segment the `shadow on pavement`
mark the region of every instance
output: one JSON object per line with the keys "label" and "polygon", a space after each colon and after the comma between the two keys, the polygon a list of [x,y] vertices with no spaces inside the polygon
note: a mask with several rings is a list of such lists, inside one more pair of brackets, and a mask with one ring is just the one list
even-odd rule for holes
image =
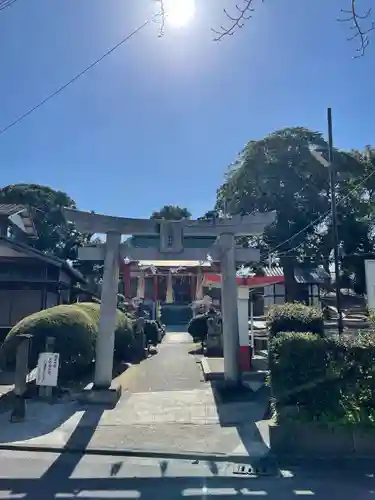
{"label": "shadow on pavement", "polygon": [[[29,440],[46,437],[49,441],[51,447],[64,448],[63,444],[76,424],[77,426],[69,438],[65,448],[69,445],[76,444],[77,432],[80,440],[80,447],[84,446],[85,440],[85,433],[93,435],[104,410],[101,406],[91,406],[83,405],[75,401],[61,404],[52,404],[38,402],[28,405],[27,410],[27,416],[24,422],[9,424],[9,414],[4,414],[0,415],[0,443],[3,449],[6,449],[6,445],[23,441],[30,441],[25,444],[25,449],[28,446],[46,445],[46,442],[34,442]],[[50,441],[48,435],[60,427],[60,433]],[[64,428],[64,424],[70,421],[66,429]]]}
{"label": "shadow on pavement", "polygon": [[0,490],[9,494],[9,498],[22,498],[28,500],[41,500],[79,498],[100,500],[109,499],[129,499],[152,500],[156,499],[173,500],[188,498],[203,499],[222,499],[265,497],[270,500],[284,500],[312,496],[318,500],[329,500],[336,498],[343,500],[351,500],[355,498],[366,500],[373,498],[374,478],[362,473],[354,477],[342,477],[339,473],[332,476],[316,474],[266,478],[258,477],[238,478],[231,475],[224,476],[166,477],[167,464],[162,465],[161,477],[118,477],[117,473],[124,465],[120,462],[116,463],[116,474],[110,471],[108,477],[101,478],[71,477],[81,457],[77,457],[73,460],[57,459],[47,472],[39,478],[32,479],[0,480]]}
{"label": "shadow on pavement", "polygon": [[14,392],[13,393],[14,385],[14,371],[0,371],[0,413],[3,413],[11,409],[15,399]]}
{"label": "shadow on pavement", "polygon": [[135,361],[141,362],[137,360],[132,360],[132,362],[119,362],[114,364],[112,375],[112,379],[114,379],[123,375],[129,368],[132,364],[136,364]]}
{"label": "shadow on pavement", "polygon": [[[81,419],[79,426],[98,426],[96,421],[98,412],[102,415],[103,411],[100,407],[90,406],[80,403],[76,400],[77,396],[86,388],[93,384],[94,372],[90,370],[78,380],[73,383],[67,384],[67,388],[63,388],[53,399],[52,403],[46,402],[42,400],[26,397],[26,416],[23,422],[9,424],[9,415],[5,413],[12,410],[14,405],[15,399],[13,391],[0,397],[0,433],[0,444],[29,440],[49,434],[71,419],[77,422]],[[128,362],[115,362],[113,369],[113,380],[119,379],[128,369],[132,365]],[[34,386],[33,396],[36,397],[37,386]],[[5,374],[0,372],[0,381]],[[84,417],[81,417],[84,411]]]}
{"label": "shadow on pavement", "polygon": [[[242,444],[241,449],[236,451],[248,454],[249,460],[258,464],[261,469],[275,469],[274,460],[271,459],[270,451],[262,436],[256,423],[263,419],[268,407],[268,396],[261,392],[257,393],[247,388],[243,388],[237,391],[226,387],[224,381],[219,380],[210,382],[221,427],[235,427]],[[246,456],[243,461],[246,462]]]}
{"label": "shadow on pavement", "polygon": [[14,380],[15,376],[14,371],[2,371],[4,370],[0,371],[0,386],[11,386],[14,384]]}
{"label": "shadow on pavement", "polygon": [[84,412],[81,419],[71,435],[64,448],[67,450],[71,449],[82,450],[82,452],[70,455],[75,458],[68,462],[64,458],[64,453],[60,454],[56,461],[51,466],[43,476],[43,479],[48,483],[52,477],[61,475],[62,470],[67,479],[71,475],[82,457],[92,438],[103,414],[104,408],[97,406],[89,406]]}
{"label": "shadow on pavement", "polygon": [[189,351],[189,355],[204,355],[204,351],[201,345],[200,345],[195,348]]}
{"label": "shadow on pavement", "polygon": [[47,403],[33,402],[26,406],[26,418],[24,422],[9,424],[9,414],[4,414],[0,416],[0,443],[9,443],[28,440],[40,437],[50,433],[74,416],[82,408],[75,402],[67,403],[59,405],[51,405]]}
{"label": "shadow on pavement", "polygon": [[188,337],[189,334],[187,332],[187,325],[185,324],[181,324],[183,325],[166,325],[166,333],[186,333]]}
{"label": "shadow on pavement", "polygon": [[[311,496],[318,500],[330,500],[335,497],[344,500],[351,500],[355,498],[366,500],[374,497],[375,480],[372,474],[366,476],[363,469],[357,476],[351,474],[313,474],[302,473],[281,477],[276,473],[267,477],[242,477],[234,476],[231,468],[226,475],[219,475],[218,463],[214,460],[207,461],[211,476],[204,475],[168,477],[170,459],[166,457],[158,459],[160,477],[121,477],[121,473],[126,473],[126,465],[119,456],[113,458],[113,463],[108,466],[107,477],[79,477],[79,469],[75,472],[85,452],[76,453],[61,453],[45,473],[36,478],[22,478],[22,470],[16,479],[0,479],[0,494],[7,493],[0,498],[21,498],[27,500],[43,500],[79,498],[101,500],[107,499],[174,500],[189,498],[231,499],[235,497],[265,497],[270,500],[283,500]],[[102,407],[88,406],[85,410],[77,426],[71,435],[66,445],[65,449],[80,447],[83,451],[90,442],[104,410]],[[198,457],[188,465],[192,468],[202,460]],[[226,405],[218,403],[218,412]],[[240,435],[242,426],[238,423],[237,427]],[[253,451],[250,445],[249,454]]]}

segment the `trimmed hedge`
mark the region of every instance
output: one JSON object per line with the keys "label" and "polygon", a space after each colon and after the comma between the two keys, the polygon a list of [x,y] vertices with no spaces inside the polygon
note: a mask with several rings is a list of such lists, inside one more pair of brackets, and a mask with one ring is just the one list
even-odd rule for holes
{"label": "trimmed hedge", "polygon": [[[70,379],[86,371],[92,363],[95,353],[95,343],[99,327],[100,305],[93,303],[76,303],[76,304],[56,306],[33,314],[23,319],[13,327],[6,337],[2,347],[7,363],[14,364],[16,352],[16,344],[15,340],[17,336],[25,333],[33,335],[30,354],[30,367],[35,366],[40,352],[43,352],[47,335],[55,338],[55,348],[60,354],[61,365],[60,370],[61,379]],[[115,359],[129,359],[133,338],[133,324],[126,315],[117,310],[115,337]]]}
{"label": "trimmed hedge", "polygon": [[[117,309],[116,314],[115,344],[114,349],[114,359],[117,361],[122,361],[131,359],[134,335],[133,330],[134,321],[127,315]],[[100,304],[90,303],[78,303],[73,305],[84,310],[94,319],[97,325],[96,335],[99,329],[100,313]]]}
{"label": "trimmed hedge", "polygon": [[156,346],[158,342],[159,332],[159,328],[157,322],[153,320],[145,320],[144,329],[144,331],[147,341],[154,346]]}
{"label": "trimmed hedge", "polygon": [[305,421],[313,421],[325,424],[336,424],[346,425],[350,424],[375,425],[375,336],[373,332],[360,334],[356,337],[348,337],[341,339],[333,339],[323,338],[318,335],[304,332],[289,332],[279,334],[270,341],[269,349],[270,355],[270,380],[275,409],[278,419],[289,418]]}
{"label": "trimmed hedge", "polygon": [[276,305],[271,308],[267,316],[266,323],[269,330],[270,339],[271,338],[281,332],[308,332],[317,334],[323,337],[324,335],[324,327],[323,314],[319,309],[305,305],[301,303],[288,303],[281,305]]}

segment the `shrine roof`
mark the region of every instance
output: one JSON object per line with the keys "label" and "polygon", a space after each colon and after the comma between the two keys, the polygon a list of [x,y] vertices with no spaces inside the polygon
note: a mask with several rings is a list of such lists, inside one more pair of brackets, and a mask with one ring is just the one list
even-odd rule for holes
{"label": "shrine roof", "polygon": [[174,267],[211,267],[210,262],[193,261],[179,260],[168,261],[164,260],[157,261],[139,261],[138,264],[141,267],[146,267],[150,266],[159,267],[165,267],[169,268]]}

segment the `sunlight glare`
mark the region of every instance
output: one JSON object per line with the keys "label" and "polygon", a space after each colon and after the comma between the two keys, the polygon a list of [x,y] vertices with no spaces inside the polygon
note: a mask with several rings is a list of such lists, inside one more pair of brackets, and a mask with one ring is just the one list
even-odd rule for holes
{"label": "sunlight glare", "polygon": [[195,14],[195,0],[164,0],[166,16],[167,22],[173,26],[178,28],[187,25],[193,18]]}

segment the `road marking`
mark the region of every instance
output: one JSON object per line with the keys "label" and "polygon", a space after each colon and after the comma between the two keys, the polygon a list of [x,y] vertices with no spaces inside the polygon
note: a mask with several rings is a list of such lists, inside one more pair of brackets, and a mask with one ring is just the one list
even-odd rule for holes
{"label": "road marking", "polygon": [[243,488],[239,490],[242,495],[247,496],[265,496],[269,494],[264,490],[250,490],[246,488]]}
{"label": "road marking", "polygon": [[281,470],[279,471],[282,478],[290,478],[294,477],[294,474],[289,470]]}
{"label": "road marking", "polygon": [[266,496],[269,494],[264,490],[252,490],[245,488],[238,490],[234,488],[210,488],[205,487],[201,488],[189,488],[182,491],[182,497],[201,497],[205,498],[207,496],[219,496],[230,495],[237,496],[239,490],[242,495],[247,496]]}
{"label": "road marking", "polygon": [[[137,499],[141,497],[141,492],[136,490],[82,490],[77,493],[56,493],[54,498],[59,499],[83,498],[92,499],[98,499],[102,500],[107,499]],[[8,498],[13,498],[12,496]]]}
{"label": "road marking", "polygon": [[0,490],[0,499],[13,500],[26,498],[27,493],[12,493],[12,491],[10,490]]}
{"label": "road marking", "polygon": [[204,487],[200,488],[189,488],[182,490],[182,497],[204,497],[212,495],[217,495],[215,496],[224,495],[236,495],[237,493],[234,488],[211,488]]}
{"label": "road marking", "polygon": [[83,498],[94,499],[96,498],[101,500],[108,499],[137,499],[141,497],[141,492],[137,490],[83,490],[74,496],[74,498]]}

